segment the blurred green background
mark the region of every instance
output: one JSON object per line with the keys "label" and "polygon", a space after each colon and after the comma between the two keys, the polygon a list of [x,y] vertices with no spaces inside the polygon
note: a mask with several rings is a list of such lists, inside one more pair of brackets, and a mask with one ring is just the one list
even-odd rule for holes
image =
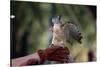
{"label": "blurred green background", "polygon": [[49,34],[49,27],[51,27],[52,26],[51,21],[51,17],[56,15],[61,15],[62,17],[61,21],[63,22],[71,20],[74,21],[75,24],[77,24],[82,32],[83,38],[82,43],[81,45],[76,43],[76,44],[72,46],[70,45],[67,46],[70,48],[71,55],[73,58],[75,63],[76,62],[82,62],[89,61],[88,55],[89,51],[92,51],[93,57],[93,61],[96,61],[96,6],[83,5],[65,4],[49,3],[33,2],[15,1],[11,1],[11,10],[10,14],[15,16],[14,18],[10,18],[11,20],[11,58],[15,58],[23,56],[34,53],[35,52],[39,49],[43,49],[47,48],[50,42],[50,38],[52,38],[52,36],[53,35]]}

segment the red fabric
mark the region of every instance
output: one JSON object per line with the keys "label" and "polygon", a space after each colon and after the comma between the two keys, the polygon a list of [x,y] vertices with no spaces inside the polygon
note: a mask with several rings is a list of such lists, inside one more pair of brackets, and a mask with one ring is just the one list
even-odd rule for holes
{"label": "red fabric", "polygon": [[40,57],[40,61],[41,59],[40,63],[43,64],[45,60],[54,61],[63,62],[67,62],[68,56],[70,52],[69,51],[67,47],[63,48],[64,47],[50,47],[44,50],[39,50],[38,53]]}

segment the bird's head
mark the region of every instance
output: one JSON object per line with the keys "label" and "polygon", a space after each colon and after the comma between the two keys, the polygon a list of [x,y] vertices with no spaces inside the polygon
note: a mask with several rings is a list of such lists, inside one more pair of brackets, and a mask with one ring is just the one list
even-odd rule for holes
{"label": "bird's head", "polygon": [[61,23],[60,18],[61,20],[61,16],[54,16],[52,19],[52,23],[55,24],[60,24]]}

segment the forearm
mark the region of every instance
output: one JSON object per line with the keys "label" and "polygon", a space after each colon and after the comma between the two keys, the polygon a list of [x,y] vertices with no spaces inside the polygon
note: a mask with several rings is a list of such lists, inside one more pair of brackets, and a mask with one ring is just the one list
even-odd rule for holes
{"label": "forearm", "polygon": [[36,53],[22,57],[14,59],[12,59],[11,63],[12,61],[12,66],[23,66],[31,64],[31,63],[34,64],[38,61],[39,63],[40,59],[38,53]]}

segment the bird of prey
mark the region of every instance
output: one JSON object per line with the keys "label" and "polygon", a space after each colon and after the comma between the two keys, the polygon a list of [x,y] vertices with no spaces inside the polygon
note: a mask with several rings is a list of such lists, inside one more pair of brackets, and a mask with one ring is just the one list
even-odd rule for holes
{"label": "bird of prey", "polygon": [[79,43],[81,44],[82,43],[81,40],[83,38],[81,33],[79,29],[75,24],[70,21],[66,22],[63,24],[62,23],[60,19],[61,19],[61,16],[56,16],[52,18],[53,27],[52,28],[53,33],[52,44],[57,45],[55,44],[62,45],[64,44],[64,41],[66,41],[72,45],[73,45],[72,41],[74,40]]}

